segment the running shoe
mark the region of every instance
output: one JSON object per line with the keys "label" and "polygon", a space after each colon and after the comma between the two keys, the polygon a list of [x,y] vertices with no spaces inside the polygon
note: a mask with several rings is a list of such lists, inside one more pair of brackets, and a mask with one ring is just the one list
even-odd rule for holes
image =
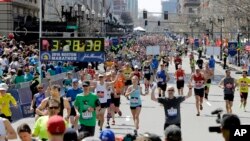
{"label": "running shoe", "polygon": [[113,125],[115,125],[115,121],[113,119],[112,124]]}
{"label": "running shoe", "polygon": [[122,116],[122,112],[120,111],[119,110],[118,115],[121,117]]}

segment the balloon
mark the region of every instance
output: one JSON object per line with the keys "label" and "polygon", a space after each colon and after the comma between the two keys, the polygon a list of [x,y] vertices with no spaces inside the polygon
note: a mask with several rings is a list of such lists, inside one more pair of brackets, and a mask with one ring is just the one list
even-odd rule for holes
{"label": "balloon", "polygon": [[8,37],[10,40],[14,38],[14,34],[13,33],[9,33],[8,36]]}

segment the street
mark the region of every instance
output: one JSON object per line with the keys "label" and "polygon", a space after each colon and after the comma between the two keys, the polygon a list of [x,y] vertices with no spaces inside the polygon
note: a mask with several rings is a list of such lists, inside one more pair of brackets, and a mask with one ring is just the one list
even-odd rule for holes
{"label": "street", "polygon": [[[218,115],[211,115],[211,111],[215,110],[217,108],[223,108],[225,113],[225,103],[223,97],[223,93],[222,89],[218,87],[218,83],[224,76],[224,71],[221,67],[216,64],[215,73],[216,74],[215,78],[212,82],[210,89],[209,97],[209,104],[205,100],[203,104],[204,109],[201,112],[201,116],[197,117],[196,114],[195,101],[194,92],[192,97],[182,103],[181,108],[181,116],[182,124],[181,122],[182,130],[183,140],[188,141],[219,141],[223,140],[222,135],[215,133],[209,133],[208,128],[211,126],[218,126],[215,121]],[[150,94],[146,96],[142,96],[142,110],[140,116],[140,125],[139,134],[142,134],[146,132],[153,133],[160,135],[163,140],[164,136],[163,128],[164,122],[164,110],[162,106],[158,103],[151,101]],[[128,133],[133,133],[134,128],[133,124],[132,115],[130,111],[129,102],[125,97],[122,97],[120,107],[123,114],[121,118],[117,116],[116,121],[116,125],[110,127],[115,133],[117,135],[125,135]],[[233,113],[237,114],[240,118],[242,123],[246,124],[250,123],[250,108],[247,108],[247,112],[245,112],[239,108],[240,100],[239,92],[236,90],[233,109]],[[188,77],[185,79],[185,83],[187,83],[190,77],[190,72],[189,61],[188,57],[183,57],[183,64],[182,66],[185,71]],[[29,124],[32,128],[34,125],[34,118],[26,118],[21,120],[20,120],[13,123],[13,127],[16,129],[18,125],[25,122]],[[176,87],[173,74],[174,74],[174,64],[170,65],[169,73],[171,77],[171,81],[167,84]],[[231,75],[236,78],[239,78],[240,75],[232,71]],[[100,127],[96,126],[96,132],[95,136],[99,136],[99,128]],[[183,94],[187,94],[188,89],[186,86]],[[177,89],[175,89],[175,95],[177,95]]]}

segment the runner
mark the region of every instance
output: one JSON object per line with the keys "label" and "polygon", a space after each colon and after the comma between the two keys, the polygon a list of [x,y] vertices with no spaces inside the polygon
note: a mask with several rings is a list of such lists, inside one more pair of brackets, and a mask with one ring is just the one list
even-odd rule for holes
{"label": "runner", "polygon": [[220,87],[223,89],[224,89],[224,99],[226,103],[226,107],[227,113],[230,113],[228,114],[232,113],[232,109],[234,97],[235,88],[237,85],[236,81],[237,82],[234,78],[232,78],[230,74],[231,74],[230,70],[229,69],[224,72],[226,72],[226,76],[220,81],[219,86]]}
{"label": "runner", "polygon": [[191,73],[194,73],[195,71],[195,61],[194,56],[192,51],[189,57],[190,59],[190,63]]}
{"label": "runner", "polygon": [[100,105],[100,103],[96,94],[90,92],[90,82],[88,81],[84,81],[82,84],[83,89],[83,93],[76,96],[76,101],[75,99],[74,105],[77,117],[79,117],[79,119],[80,127],[79,132],[85,132],[89,133],[90,136],[94,136],[95,132],[96,118],[96,111],[100,111],[101,110]]}
{"label": "runner", "polygon": [[[112,111],[112,116],[113,122],[112,120],[112,125],[115,125],[115,119],[114,117],[115,113],[118,113],[119,116],[122,116],[122,113],[119,108],[120,104],[120,95],[123,93],[125,84],[123,83],[125,83],[125,79],[123,74],[121,69],[120,71],[119,69],[119,74],[117,79],[114,84],[114,92],[111,96],[111,106],[113,110]],[[112,80],[114,80],[114,75],[113,78]]]}
{"label": "runner", "polygon": [[237,84],[238,88],[239,86],[240,92],[241,101],[240,108],[242,108],[243,106],[245,113],[246,111],[247,100],[248,94],[248,90],[249,92],[248,88],[250,85],[250,78],[248,77],[247,76],[247,71],[243,71],[242,73],[242,77],[238,79]]}
{"label": "runner", "polygon": [[71,110],[69,119],[71,124],[73,128],[77,129],[77,126],[79,117],[76,116],[76,112],[74,106],[74,102],[76,98],[77,95],[83,92],[81,88],[79,86],[78,79],[74,78],[73,80],[72,78],[72,87],[68,89],[67,94],[66,92],[66,97],[70,103]]}
{"label": "runner", "polygon": [[130,68],[129,63],[125,63],[125,67],[123,69],[123,73],[125,77],[126,81],[125,82],[125,86],[124,90],[126,91],[127,87],[132,84],[131,80],[130,75],[132,71],[131,66]]}
{"label": "runner", "polygon": [[212,73],[214,73],[213,69],[210,68],[208,64],[209,63],[205,63],[205,67],[203,71],[204,76],[206,81],[205,83],[205,87],[204,91],[205,89],[205,94],[204,98],[207,100],[208,100],[208,96],[211,83],[211,80],[214,74]]}
{"label": "runner", "polygon": [[[110,104],[111,106],[111,95],[113,92],[113,85],[111,85],[107,87],[107,124],[106,128],[110,128],[109,122],[112,117],[111,111],[112,113],[111,109],[112,111]],[[111,74],[116,72],[113,70],[111,72],[107,72],[106,75],[106,76],[105,82],[112,82],[112,79]]]}
{"label": "runner", "polygon": [[142,104],[140,95],[144,95],[144,96],[146,95],[142,94],[142,88],[138,85],[138,81],[139,81],[137,76],[133,76],[132,79],[132,85],[129,86],[125,94],[126,97],[130,96],[130,107],[133,118],[134,123],[135,127],[135,130],[134,131],[137,136],[137,131],[139,128],[139,117],[141,110]]}
{"label": "runner", "polygon": [[181,65],[178,65],[178,70],[176,70],[175,75],[176,82],[178,91],[178,95],[183,95],[183,91],[185,80],[186,74],[185,76],[185,71],[183,70]]}
{"label": "runner", "polygon": [[[50,99],[54,99],[60,102],[60,111],[58,115],[65,117],[65,120],[68,121],[70,116],[71,110],[70,104],[68,100],[67,99],[60,96],[60,92],[61,88],[60,85],[52,85],[52,86],[48,88],[50,95],[49,97],[45,98],[37,108],[36,110],[36,114],[41,115],[39,116],[44,116],[48,114],[47,110],[48,106],[48,102]],[[63,115],[64,114],[63,111],[65,108],[67,111],[67,116]]]}
{"label": "runner", "polygon": [[117,78],[117,75],[115,80],[111,82],[105,82],[104,80],[104,76],[103,74],[99,74],[98,78],[100,79],[97,81],[92,81],[93,85],[94,85],[93,87],[95,90],[95,92],[99,98],[101,109],[100,111],[97,111],[97,119],[99,120],[98,122],[99,128],[100,126],[100,131],[102,131],[102,129],[104,122],[104,117],[106,109],[108,105],[107,103],[108,97],[108,93],[107,88],[113,85]]}
{"label": "runner", "polygon": [[11,123],[12,121],[12,113],[10,108],[10,104],[15,105],[13,106],[17,108],[17,103],[14,97],[9,93],[7,93],[8,87],[9,86],[5,83],[1,83],[0,86],[0,117],[2,117],[8,119]]}
{"label": "runner", "polygon": [[151,84],[151,76],[153,73],[152,69],[150,65],[150,63],[147,59],[147,61],[145,61],[145,63],[143,67],[144,81],[145,89],[145,93],[148,93],[150,84]]}
{"label": "runner", "polygon": [[37,115],[35,111],[36,111],[36,108],[40,105],[43,100],[44,98],[45,100],[45,95],[43,86],[44,85],[40,84],[37,86],[38,92],[38,93],[34,95],[33,100],[32,98],[30,110],[34,112],[35,116],[35,121],[38,119],[39,115]]}
{"label": "runner", "polygon": [[0,141],[9,141],[7,140],[17,139],[17,132],[16,134],[15,130],[8,119],[0,117],[0,128],[1,126],[0,131]]}
{"label": "runner", "polygon": [[177,54],[174,60],[176,71],[178,69],[178,65],[181,65],[182,64],[182,60],[180,56],[180,55]]}
{"label": "runner", "polygon": [[156,80],[159,93],[159,97],[163,96],[164,97],[165,97],[165,93],[167,85],[167,83],[170,79],[169,75],[165,72],[164,68],[164,64],[162,64],[160,65],[160,69],[161,70],[157,71]]}
{"label": "runner", "polygon": [[203,69],[203,64],[204,62],[202,58],[198,58],[198,61],[197,59],[196,63],[199,69]]}
{"label": "runner", "polygon": [[200,116],[200,110],[203,110],[203,105],[202,107],[203,102],[204,92],[204,84],[205,80],[204,76],[201,72],[200,69],[196,69],[195,73],[193,74],[192,75],[190,81],[191,84],[193,80],[194,82],[194,90],[196,101],[197,116]]}
{"label": "runner", "polygon": [[151,96],[151,100],[161,103],[164,107],[165,115],[165,119],[164,130],[170,125],[174,124],[180,127],[181,129],[181,120],[180,105],[183,101],[192,96],[192,87],[191,85],[187,86],[189,87],[189,91],[187,95],[188,96],[174,96],[174,87],[172,86],[168,86],[168,97],[166,98],[156,98],[155,95],[156,84],[152,89]]}
{"label": "runner", "polygon": [[89,75],[91,75],[91,80],[93,80],[95,76],[96,72],[95,71],[92,67],[92,64],[90,63],[89,62],[88,67],[86,70]]}

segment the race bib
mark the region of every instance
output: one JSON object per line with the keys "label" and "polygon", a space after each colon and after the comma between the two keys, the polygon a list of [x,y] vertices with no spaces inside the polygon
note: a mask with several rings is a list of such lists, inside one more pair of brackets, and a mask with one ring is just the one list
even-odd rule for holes
{"label": "race bib", "polygon": [[203,85],[203,81],[197,81],[195,84],[196,87],[202,87]]}
{"label": "race bib", "polygon": [[130,101],[131,104],[138,104],[139,102],[138,98],[131,98]]}
{"label": "race bib", "polygon": [[158,82],[163,82],[163,79],[162,78],[158,78]]}
{"label": "race bib", "polygon": [[178,116],[177,115],[177,109],[176,109],[172,107],[172,108],[167,110],[169,118],[170,117]]}
{"label": "race bib", "polygon": [[145,74],[149,74],[149,71],[144,71]]}
{"label": "race bib", "polygon": [[87,111],[82,113],[82,118],[85,119],[89,119],[93,117],[92,112],[89,112]]}
{"label": "race bib", "polygon": [[181,77],[178,77],[178,80],[183,80],[185,78]]}

